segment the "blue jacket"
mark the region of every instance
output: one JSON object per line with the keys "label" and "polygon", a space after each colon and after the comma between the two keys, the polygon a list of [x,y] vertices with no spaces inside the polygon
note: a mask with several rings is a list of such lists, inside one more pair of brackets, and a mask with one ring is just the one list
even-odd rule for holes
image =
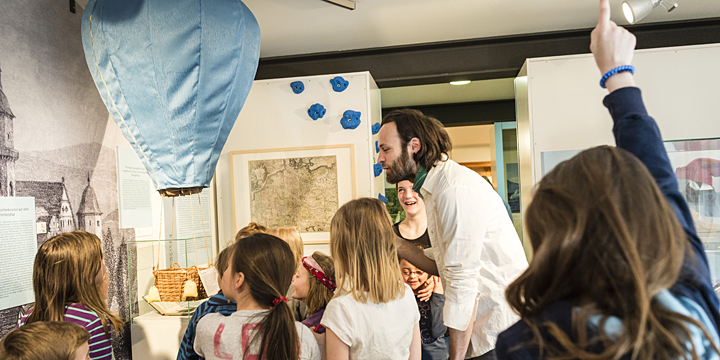
{"label": "blue jacket", "polygon": [[211,297],[197,308],[189,321],[186,332],[181,343],[179,351],[177,356],[177,360],[198,359],[202,359],[194,350],[194,343],[197,325],[201,318],[210,313],[219,313],[225,316],[228,316],[237,311],[237,304],[224,297],[221,290],[219,293]]}
{"label": "blue jacket", "polygon": [[[668,308],[682,312],[689,310],[692,314],[705,319],[706,328],[716,339],[720,322],[720,302],[713,290],[707,258],[701,241],[698,237],[688,206],[679,190],[677,181],[662,141],[659,130],[655,122],[647,113],[642,101],[640,89],[632,87],[619,89],[606,96],[603,103],[609,110],[614,122],[613,131],[617,147],[629,151],[642,161],[648,169],[673,210],[685,232],[695,256],[695,261],[686,258],[678,280],[663,296],[664,302]],[[528,325],[521,320],[499,335],[496,345],[496,354],[498,359],[539,359],[539,352],[536,346],[525,345],[534,338]],[[571,320],[573,306],[570,302],[562,301],[554,304],[547,308],[540,317],[540,322],[550,321],[556,324],[567,334],[575,338]],[[556,344],[551,336],[541,327],[541,334],[546,342]],[[588,324],[591,330],[594,324]],[[520,349],[512,349],[520,345]]]}

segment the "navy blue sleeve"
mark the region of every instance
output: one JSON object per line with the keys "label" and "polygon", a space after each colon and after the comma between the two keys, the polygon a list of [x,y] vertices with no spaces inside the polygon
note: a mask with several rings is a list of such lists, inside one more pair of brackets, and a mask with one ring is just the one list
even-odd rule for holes
{"label": "navy blue sleeve", "polygon": [[679,190],[676,178],[665,149],[660,132],[655,122],[648,114],[643,103],[640,89],[633,87],[617,89],[606,97],[603,103],[609,110],[614,122],[613,131],[617,146],[634,154],[648,169],[673,210],[685,232],[693,253],[685,259],[678,282],[670,290],[677,295],[689,297],[703,307],[717,329],[720,322],[720,303],[713,290],[707,259],[702,242],[697,235],[688,205]]}
{"label": "navy blue sleeve", "polygon": [[444,336],[448,328],[444,325],[443,316],[443,308],[445,299],[443,294],[433,293],[430,299],[431,325],[430,332],[430,336],[434,339],[436,339]]}

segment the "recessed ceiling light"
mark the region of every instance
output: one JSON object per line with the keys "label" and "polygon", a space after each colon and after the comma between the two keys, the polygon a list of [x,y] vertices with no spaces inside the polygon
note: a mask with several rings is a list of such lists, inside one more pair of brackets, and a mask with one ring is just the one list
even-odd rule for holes
{"label": "recessed ceiling light", "polygon": [[468,80],[463,80],[459,81],[451,81],[450,84],[453,85],[465,85],[470,83],[472,81]]}

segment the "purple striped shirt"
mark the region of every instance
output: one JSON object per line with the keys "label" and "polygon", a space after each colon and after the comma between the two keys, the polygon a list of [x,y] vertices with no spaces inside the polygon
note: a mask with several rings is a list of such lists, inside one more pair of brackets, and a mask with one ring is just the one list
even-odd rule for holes
{"label": "purple striped shirt", "polygon": [[[90,334],[89,346],[90,350],[89,354],[92,360],[112,360],[112,345],[111,338],[108,338],[104,332],[100,318],[97,313],[80,304],[73,304],[65,307],[64,321],[74,322],[84,327]],[[18,327],[24,325],[32,311],[31,308],[21,319],[18,324]]]}

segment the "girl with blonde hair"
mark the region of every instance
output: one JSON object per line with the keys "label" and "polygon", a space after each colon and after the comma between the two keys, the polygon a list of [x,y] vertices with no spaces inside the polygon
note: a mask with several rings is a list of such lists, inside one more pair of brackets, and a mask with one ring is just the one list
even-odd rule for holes
{"label": "girl with blonde hair", "polygon": [[90,334],[89,349],[90,358],[94,360],[108,360],[112,358],[112,331],[123,331],[123,321],[108,309],[106,303],[108,287],[107,271],[104,263],[100,239],[94,234],[83,231],[74,231],[55,236],[41,245],[36,255],[33,271],[33,285],[35,301],[32,307],[21,319],[18,326],[43,321],[70,321],[83,326]]}
{"label": "girl with blonde hair", "polygon": [[337,294],[328,304],[320,324],[327,328],[326,349],[329,359],[403,359],[419,360],[421,355],[419,323],[420,317],[412,289],[403,282],[398,262],[393,230],[384,204],[377,199],[361,198],[347,203],[340,208],[331,221],[330,236],[331,255],[334,259],[337,284]]}
{"label": "girl with blonde hair", "polygon": [[[299,231],[290,227],[275,227],[266,232],[277,237],[288,243],[293,253],[294,261],[294,268],[298,267],[304,254],[304,245]],[[293,296],[293,284],[291,284],[287,292],[286,296],[289,300],[289,305],[292,311],[296,321],[304,321],[308,316],[308,307],[304,302],[297,299]]]}

